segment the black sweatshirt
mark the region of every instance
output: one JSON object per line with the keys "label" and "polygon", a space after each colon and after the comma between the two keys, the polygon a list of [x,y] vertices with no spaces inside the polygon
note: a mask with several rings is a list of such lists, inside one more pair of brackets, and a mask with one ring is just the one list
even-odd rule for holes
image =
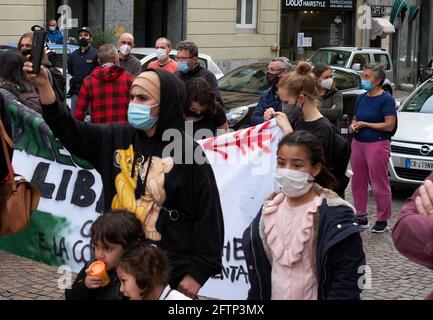
{"label": "black sweatshirt", "polygon": [[[224,226],[219,194],[212,168],[208,163],[200,146],[179,129],[183,127],[182,104],[186,96],[184,83],[166,70],[158,69],[153,71],[159,75],[161,83],[161,96],[159,116],[155,135],[149,139],[143,131],[134,128],[128,124],[96,125],[76,120],[58,103],[43,107],[43,115],[54,134],[71,153],[90,162],[101,175],[104,192],[104,211],[110,211],[112,207],[126,209],[141,217],[135,200],[144,194],[144,188],[140,178],[136,179],[139,173],[138,166],[141,155],[146,160],[151,156],[151,171],[162,169],[153,176],[149,172],[147,189],[159,189],[162,199],[165,193],[165,201],[157,219],[156,228],[161,235],[161,240],[155,242],[169,253],[172,270],[170,285],[175,289],[185,274],[189,274],[198,282],[203,285],[209,277],[218,274],[221,269],[222,250],[224,237]],[[175,163],[172,167],[166,166],[162,154],[163,148],[170,144],[182,147],[181,155],[194,161],[190,164]],[[161,141],[165,129],[177,129],[176,142]],[[202,155],[207,162],[199,165],[193,157],[193,153]],[[188,150],[184,145],[191,146]]]}
{"label": "black sweatshirt", "polygon": [[120,292],[120,280],[117,275],[115,270],[108,270],[107,272],[110,278],[110,282],[105,286],[94,289],[90,289],[86,287],[85,283],[85,279],[86,275],[85,271],[91,263],[89,263],[84,266],[75,279],[70,289],[65,289],[65,299],[68,300],[127,300]]}

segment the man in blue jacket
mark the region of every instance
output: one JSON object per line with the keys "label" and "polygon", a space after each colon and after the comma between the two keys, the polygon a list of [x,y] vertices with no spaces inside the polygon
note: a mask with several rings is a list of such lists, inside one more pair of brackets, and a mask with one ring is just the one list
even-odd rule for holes
{"label": "man in blue jacket", "polygon": [[277,90],[277,85],[280,79],[286,75],[292,70],[292,66],[289,61],[286,57],[276,57],[271,59],[268,66],[268,70],[266,75],[266,79],[270,87],[270,88],[264,91],[260,96],[259,101],[251,117],[251,125],[255,125],[265,122],[264,113],[268,108],[272,108],[276,111],[282,111],[282,104],[279,98]]}
{"label": "man in blue jacket", "polygon": [[57,23],[55,19],[51,19],[48,24],[48,29],[46,32],[46,41],[50,43],[54,43],[59,44],[63,43],[63,35],[60,30],[57,29]]}
{"label": "man in blue jacket", "polygon": [[73,113],[74,111],[76,102],[77,102],[79,92],[83,81],[98,65],[98,61],[97,50],[91,46],[92,34],[92,30],[88,27],[82,27],[79,31],[79,44],[80,48],[75,51],[69,56],[68,61],[68,72],[72,77],[70,81],[70,86],[69,93],[71,96],[71,109]]}

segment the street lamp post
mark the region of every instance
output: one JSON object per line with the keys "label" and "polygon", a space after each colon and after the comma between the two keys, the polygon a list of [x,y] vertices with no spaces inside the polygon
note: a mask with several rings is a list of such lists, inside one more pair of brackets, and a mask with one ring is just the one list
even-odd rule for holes
{"label": "street lamp post", "polygon": [[[68,33],[68,20],[72,17],[69,17],[69,13],[66,9],[68,5],[68,0],[63,0],[62,3],[63,11],[61,12],[62,16],[63,17],[67,16],[65,20],[62,24],[63,28],[62,27],[63,39],[63,54],[62,61],[63,75],[66,80],[67,80],[67,60],[68,58],[67,53]],[[65,92],[65,97],[67,93],[68,92]],[[66,91],[66,87],[65,85],[65,89]]]}

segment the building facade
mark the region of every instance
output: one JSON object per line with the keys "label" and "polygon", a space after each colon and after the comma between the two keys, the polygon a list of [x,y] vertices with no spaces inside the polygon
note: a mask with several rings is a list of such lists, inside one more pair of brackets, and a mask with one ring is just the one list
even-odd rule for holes
{"label": "building facade", "polygon": [[356,0],[282,0],[280,40],[281,55],[288,56],[291,60],[295,60],[308,58],[319,48],[327,46],[347,46],[354,45],[355,39]]}
{"label": "building facade", "polygon": [[2,0],[0,3],[0,44],[17,44],[20,36],[25,33],[30,31],[30,28],[34,25],[44,25],[45,17],[45,0]]}
{"label": "building facade", "polygon": [[250,62],[271,58],[278,55],[280,12],[280,0],[187,0],[187,13],[186,38],[195,41],[199,47],[200,51],[211,55],[223,71],[226,72],[240,65]]}

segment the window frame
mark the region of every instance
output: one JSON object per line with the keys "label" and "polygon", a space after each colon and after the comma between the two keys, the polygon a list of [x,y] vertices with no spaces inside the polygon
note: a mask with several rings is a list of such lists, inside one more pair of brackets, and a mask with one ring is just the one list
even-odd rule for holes
{"label": "window frame", "polygon": [[376,58],[378,56],[384,56],[386,57],[386,61],[387,65],[383,67],[385,71],[390,71],[391,69],[391,62],[389,56],[385,53],[374,53],[373,55],[375,63],[377,63],[382,65],[384,65],[380,63],[380,57],[378,62]]}
{"label": "window frame", "polygon": [[[246,24],[246,1],[248,0],[241,0],[241,22],[239,25],[237,22],[237,17],[235,21],[236,23],[236,28],[241,29],[256,29],[257,25],[257,18],[258,4],[258,0],[251,0],[252,2],[252,23],[250,24]],[[237,5],[236,7],[236,18],[237,16]]]}

